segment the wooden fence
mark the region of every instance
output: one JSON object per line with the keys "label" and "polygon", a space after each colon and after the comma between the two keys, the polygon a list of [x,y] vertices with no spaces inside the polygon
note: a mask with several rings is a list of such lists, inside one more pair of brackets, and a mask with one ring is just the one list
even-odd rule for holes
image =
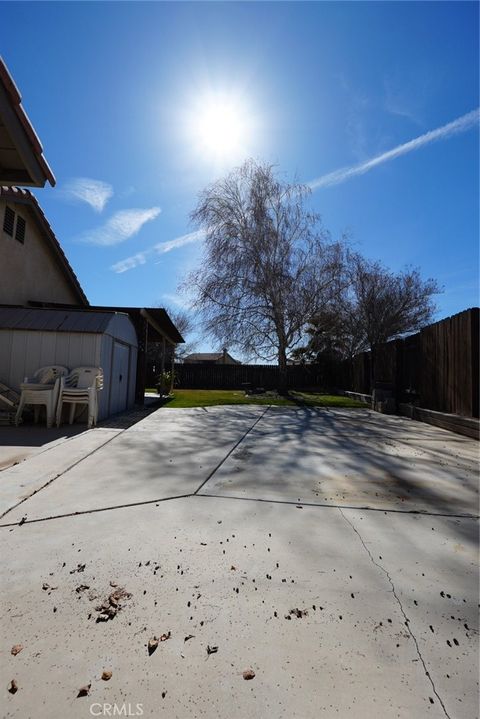
{"label": "wooden fence", "polygon": [[[374,387],[390,388],[397,403],[411,403],[425,409],[479,418],[479,308],[473,308],[431,325],[413,335],[377,346],[373,352],[362,353],[350,360],[342,363],[323,365],[289,366],[287,372],[287,385],[289,389],[307,389],[330,392],[342,389],[370,395]],[[271,365],[215,365],[175,364],[176,387],[197,389],[241,389],[246,383],[269,390],[279,387],[279,368]]]}
{"label": "wooden fence", "polygon": [[[175,364],[175,386],[180,388],[197,389],[241,389],[247,384],[269,390],[279,388],[279,370],[277,366],[271,365],[255,365]],[[333,385],[340,387],[344,382],[336,383],[334,378],[341,370],[340,366],[335,367],[314,365],[296,366],[287,367],[287,388],[292,389],[303,389],[330,390]]]}
{"label": "wooden fence", "polygon": [[396,340],[377,346],[372,353],[366,352],[354,357],[346,374],[350,378],[346,389],[369,394],[374,387],[390,388],[397,403],[411,402],[425,409],[471,417],[479,417],[479,308],[473,308],[426,327],[418,333],[404,339]]}

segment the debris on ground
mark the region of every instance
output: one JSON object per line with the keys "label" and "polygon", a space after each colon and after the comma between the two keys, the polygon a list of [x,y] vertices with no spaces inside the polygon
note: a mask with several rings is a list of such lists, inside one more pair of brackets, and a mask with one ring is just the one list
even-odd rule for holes
{"label": "debris on ground", "polygon": [[14,657],[15,656],[22,651],[23,647],[23,645],[19,644],[12,646],[11,653]]}
{"label": "debris on ground", "polygon": [[112,675],[112,671],[108,670],[105,670],[102,672],[101,679],[105,681],[109,681],[111,679]]}
{"label": "debris on ground", "polygon": [[254,678],[255,676],[255,672],[251,669],[246,669],[243,673],[242,675],[244,680],[250,680]]}
{"label": "debris on ground", "polygon": [[78,586],[77,586],[75,590],[76,592],[80,594],[82,592],[90,588],[89,585],[82,584]]}
{"label": "debris on ground", "polygon": [[84,562],[83,564],[79,563],[75,569],[71,570],[70,569],[70,574],[83,572],[85,569],[86,565]]}
{"label": "debris on ground", "polygon": [[167,631],[169,632],[162,634],[160,638],[160,642],[166,641],[166,640],[170,639],[171,635],[171,631]]}
{"label": "debris on ground", "polygon": [[218,651],[218,646],[213,646],[207,645],[207,655],[208,655],[219,652]]}
{"label": "debris on ground", "polygon": [[184,638],[184,642],[186,642],[192,638],[194,638],[195,635],[190,634],[188,635]]}
{"label": "debris on ground", "polygon": [[103,621],[107,621],[114,618],[118,612],[123,608],[120,602],[123,599],[129,599],[132,595],[123,588],[119,587],[109,595],[107,599],[102,602],[102,604],[98,605],[95,609],[99,614],[96,620],[98,622]]}
{"label": "debris on ground", "polygon": [[15,679],[12,679],[8,688],[9,693],[14,694],[16,693],[18,689],[18,685]]}
{"label": "debris on ground", "polygon": [[304,609],[305,610],[301,610],[297,608],[294,609],[291,609],[287,615],[285,615],[286,620],[287,619],[291,619],[291,615],[295,616],[299,619],[305,617],[303,616],[308,616],[308,610]]}
{"label": "debris on ground", "polygon": [[42,589],[45,591],[51,590],[49,591],[55,590],[59,587],[55,586],[51,586],[46,582],[44,582],[42,586]]}
{"label": "debris on ground", "polygon": [[88,696],[90,691],[91,685],[91,683],[88,683],[90,684],[84,686],[79,689],[77,696],[77,698],[81,697]]}
{"label": "debris on ground", "polygon": [[148,642],[147,649],[148,647],[148,653],[150,657],[156,650],[158,646],[159,640],[158,638],[154,636]]}

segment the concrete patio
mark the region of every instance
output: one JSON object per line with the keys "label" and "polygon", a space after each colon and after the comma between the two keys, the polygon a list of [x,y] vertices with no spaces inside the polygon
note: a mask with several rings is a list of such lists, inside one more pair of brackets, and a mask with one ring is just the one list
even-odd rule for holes
{"label": "concrete patio", "polygon": [[[108,715],[103,704],[131,710],[130,715],[161,716],[184,719],[204,716],[313,719],[319,717],[474,717],[478,715],[478,442],[423,424],[362,410],[311,410],[244,406],[185,410],[160,409],[131,427],[104,427],[77,434],[1,472],[2,610],[3,643],[0,649],[4,714],[9,717],[83,717]],[[116,585],[131,593],[111,620],[98,622],[98,607]],[[149,656],[148,640],[170,634]],[[16,694],[6,691],[12,678],[19,684]],[[256,676],[247,682],[241,674],[250,668]],[[80,688],[90,684],[88,696],[76,697]],[[17,643],[24,647],[15,657],[9,651]],[[100,679],[104,669],[113,672],[109,681]]]}

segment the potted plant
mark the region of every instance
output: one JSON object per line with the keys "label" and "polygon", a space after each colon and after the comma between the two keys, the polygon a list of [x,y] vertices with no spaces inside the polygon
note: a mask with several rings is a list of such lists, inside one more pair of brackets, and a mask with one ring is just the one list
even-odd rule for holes
{"label": "potted plant", "polygon": [[158,394],[161,396],[169,395],[173,389],[174,377],[174,373],[171,371],[167,371],[165,370],[157,376],[156,386]]}

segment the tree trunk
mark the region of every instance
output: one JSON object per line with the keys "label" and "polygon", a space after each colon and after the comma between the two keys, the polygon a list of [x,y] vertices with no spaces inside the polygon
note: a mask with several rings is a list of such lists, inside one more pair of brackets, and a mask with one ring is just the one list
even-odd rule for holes
{"label": "tree trunk", "polygon": [[280,345],[278,351],[279,382],[278,391],[282,394],[286,394],[288,390],[287,371],[287,365],[286,350],[284,345]]}

